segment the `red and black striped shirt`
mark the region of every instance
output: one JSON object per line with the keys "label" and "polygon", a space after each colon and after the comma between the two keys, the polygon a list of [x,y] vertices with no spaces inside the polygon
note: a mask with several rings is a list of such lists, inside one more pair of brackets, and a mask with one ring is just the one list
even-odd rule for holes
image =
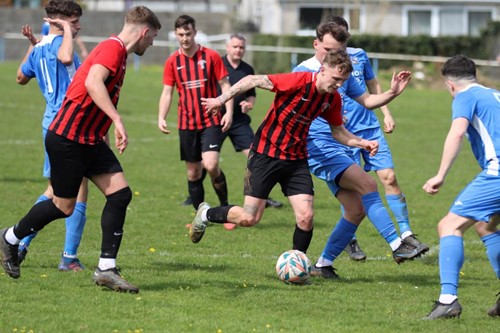
{"label": "red and black striped shirt", "polygon": [[267,75],[274,86],[272,91],[276,93],[274,100],[263,121],[256,133],[251,149],[261,154],[284,160],[307,159],[306,138],[312,121],[319,116],[323,117],[329,123],[335,126],[342,126],[342,116],[341,112],[342,104],[339,92],[320,94],[315,87],[317,73],[307,72]]}
{"label": "red and black striped shirt", "polygon": [[126,71],[127,51],[122,41],[116,36],[111,36],[110,38],[98,44],[92,51],[75,74],[74,78],[69,86],[61,107],[50,126],[49,129],[59,135],[82,144],[95,144],[100,142],[107,133],[113,121],[101,110],[97,106],[89,95],[85,86],[85,81],[92,65],[99,64],[107,68],[111,73],[105,82],[106,87],[111,100],[115,107],[117,106],[121,89]]}
{"label": "red and black striped shirt", "polygon": [[218,96],[217,91],[218,81],[229,75],[220,56],[216,51],[200,46],[198,50],[192,57],[185,56],[180,49],[172,54],[165,62],[163,80],[163,85],[173,86],[177,86],[179,96],[178,105],[178,128],[182,130],[195,130],[220,125],[220,115],[207,115],[201,103],[201,98],[214,98]]}

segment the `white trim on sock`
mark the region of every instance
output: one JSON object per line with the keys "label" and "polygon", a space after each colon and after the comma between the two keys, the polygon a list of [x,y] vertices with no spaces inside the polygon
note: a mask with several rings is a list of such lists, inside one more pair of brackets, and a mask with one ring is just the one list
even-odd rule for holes
{"label": "white trim on sock", "polygon": [[411,232],[413,231],[409,230],[404,232],[401,234],[401,237],[403,240],[408,237],[414,234]]}
{"label": "white trim on sock", "polygon": [[6,231],[5,235],[5,239],[7,242],[8,243],[12,245],[16,245],[20,243],[21,240],[16,237],[13,230],[14,228],[15,227],[11,227]]}
{"label": "white trim on sock", "polygon": [[116,266],[116,259],[112,258],[101,258],[99,259],[98,268],[101,270],[105,270],[109,269],[117,267]]}
{"label": "white trim on sock", "polygon": [[321,256],[318,260],[315,266],[318,267],[325,267],[332,266],[333,262],[334,261],[328,260],[326,259]]}
{"label": "white trim on sock", "polygon": [[447,294],[441,294],[438,301],[443,304],[450,304],[454,302],[457,298],[457,295]]}
{"label": "white trim on sock", "polygon": [[398,238],[393,241],[389,244],[393,252],[399,248],[399,247],[402,243],[402,239],[398,237]]}

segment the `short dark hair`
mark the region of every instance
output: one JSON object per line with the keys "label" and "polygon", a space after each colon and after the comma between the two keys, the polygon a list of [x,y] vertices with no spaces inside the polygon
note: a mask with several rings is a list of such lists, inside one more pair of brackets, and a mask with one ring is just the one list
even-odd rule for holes
{"label": "short dark hair", "polygon": [[136,6],[129,10],[126,15],[125,19],[125,23],[134,24],[145,24],[152,28],[159,30],[161,29],[161,24],[157,16],[148,8],[144,6]]}
{"label": "short dark hair", "polygon": [[350,37],[351,35],[344,28],[333,22],[327,22],[321,24],[317,26],[316,31],[316,37],[319,41],[323,41],[323,37],[327,34],[329,34],[336,40],[341,43],[346,43]]}
{"label": "short dark hair", "polygon": [[455,55],[447,60],[441,69],[441,73],[444,77],[448,77],[457,79],[476,80],[476,66],[474,62],[469,58],[463,55]]}
{"label": "short dark hair", "polygon": [[70,17],[74,16],[81,17],[83,13],[80,5],[76,1],[68,0],[50,0],[45,7],[46,14],[50,18],[55,18],[62,15],[63,16]]}
{"label": "short dark hair", "polygon": [[328,51],[324,58],[323,63],[332,68],[337,66],[342,73],[349,73],[353,71],[352,63],[349,55],[346,50],[337,49],[333,49]]}
{"label": "short dark hair", "polygon": [[343,17],[339,16],[329,16],[327,20],[327,22],[333,22],[345,28],[347,32],[349,30],[349,26],[347,22]]}
{"label": "short dark hair", "polygon": [[195,19],[192,17],[188,15],[181,15],[175,20],[174,27],[176,29],[180,28],[184,28],[187,29],[189,24],[191,24],[194,30],[195,29],[196,29],[195,23]]}

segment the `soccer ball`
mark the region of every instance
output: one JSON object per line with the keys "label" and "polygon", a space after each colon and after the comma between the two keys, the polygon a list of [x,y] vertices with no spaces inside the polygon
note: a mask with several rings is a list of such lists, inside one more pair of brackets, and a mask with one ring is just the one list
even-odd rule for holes
{"label": "soccer ball", "polygon": [[303,284],[307,282],[309,278],[311,271],[311,263],[309,259],[306,254],[298,250],[288,250],[282,254],[278,259],[276,265],[276,271],[278,276],[280,280],[286,283],[293,284]]}

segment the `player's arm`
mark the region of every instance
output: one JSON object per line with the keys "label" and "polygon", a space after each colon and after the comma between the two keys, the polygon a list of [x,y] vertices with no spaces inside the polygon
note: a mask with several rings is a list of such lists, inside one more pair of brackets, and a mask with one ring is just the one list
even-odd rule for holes
{"label": "player's arm", "polygon": [[102,111],[112,120],[115,127],[115,147],[119,150],[120,154],[124,152],[128,144],[128,136],[120,115],[112,102],[112,101],[106,88],[105,82],[110,75],[110,70],[104,66],[99,64],[95,64],[90,67],[89,72],[85,81],[85,87],[93,101],[101,111]]}
{"label": "player's arm", "polygon": [[373,94],[365,93],[358,97],[354,98],[360,104],[369,109],[373,109],[378,108],[388,103],[403,92],[407,85],[411,79],[411,72],[407,71],[401,71],[396,75],[394,71],[391,83],[391,88],[388,90],[380,94]]}
{"label": "player's arm", "polygon": [[28,60],[29,56],[32,51],[33,47],[39,42],[35,37],[33,34],[32,28],[28,25],[24,25],[23,27],[22,25],[22,34],[30,41],[30,45],[17,70],[16,79],[16,83],[23,85],[26,85],[31,79],[31,77],[26,76],[22,71],[22,67],[24,63]]}
{"label": "player's arm", "polygon": [[52,24],[54,24],[62,30],[63,30],[63,40],[59,48],[58,52],[57,57],[60,62],[65,65],[69,65],[73,63],[74,57],[73,39],[73,35],[70,23],[64,20],[56,18],[55,19],[45,18],[46,21]]}
{"label": "player's arm", "polygon": [[245,77],[239,81],[228,90],[216,98],[201,98],[202,104],[205,108],[207,113],[209,112],[216,113],[225,102],[230,99],[234,98],[235,96],[257,87],[262,89],[271,90],[273,89],[274,85],[269,79],[267,75],[250,75]]}
{"label": "player's arm", "polygon": [[[224,132],[230,129],[231,125],[232,125],[234,108],[234,103],[233,99],[228,99],[225,103],[226,112],[222,118],[221,120],[222,130]],[[218,81],[220,87],[222,92],[222,94],[228,91],[231,87],[231,85],[227,76],[222,79]]]}
{"label": "player's arm", "polygon": [[449,131],[445,141],[440,166],[438,172],[435,176],[431,178],[424,184],[423,189],[429,194],[437,194],[439,189],[444,183],[444,181],[451,167],[459,154],[466,131],[469,125],[468,119],[461,117],[453,120]]}
{"label": "player's arm", "polygon": [[166,133],[164,134],[168,134],[171,132],[167,128],[166,118],[169,112],[171,106],[174,87],[169,85],[164,85],[160,97],[159,103],[158,126],[161,132]]}
{"label": "player's arm", "polygon": [[377,141],[372,141],[363,139],[353,134],[346,129],[343,125],[337,126],[330,124],[332,135],[334,139],[343,144],[351,147],[355,147],[364,149],[370,152],[370,156],[374,156],[377,153],[379,145]]}
{"label": "player's arm", "polygon": [[[391,113],[387,105],[381,105],[380,109],[384,116],[384,131],[387,133],[392,133],[395,127],[395,123]],[[381,94],[383,93],[382,88],[379,82],[376,78],[373,78],[373,79],[366,81],[366,85],[370,94]]]}

